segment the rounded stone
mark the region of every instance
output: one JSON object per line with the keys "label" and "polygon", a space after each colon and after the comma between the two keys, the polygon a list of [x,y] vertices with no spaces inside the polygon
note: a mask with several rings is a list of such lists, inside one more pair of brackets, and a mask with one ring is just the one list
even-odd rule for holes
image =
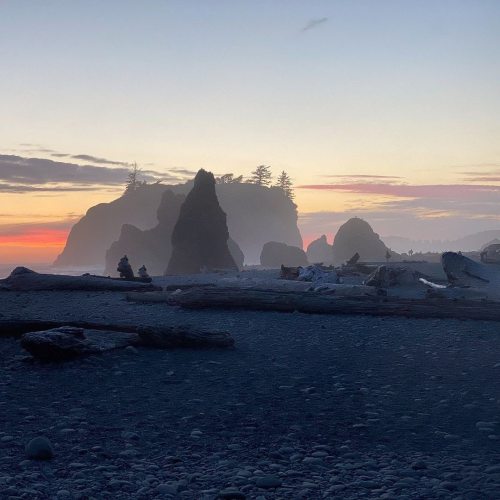
{"label": "rounded stone", "polygon": [[164,483],[157,485],[157,492],[160,494],[176,495],[178,493],[178,489],[177,485],[165,483]]}
{"label": "rounded stone", "polygon": [[221,490],[218,494],[218,499],[231,500],[244,500],[246,499],[246,495],[240,491],[234,488],[227,488],[223,490]]}
{"label": "rounded stone", "polygon": [[282,481],[279,477],[272,475],[265,475],[267,476],[258,477],[256,480],[256,486],[260,488],[265,489],[277,488],[282,486]]}
{"label": "rounded stone", "polygon": [[26,446],[25,451],[28,458],[38,460],[48,460],[54,457],[54,453],[53,448],[51,443],[49,439],[45,437],[41,436],[32,439]]}

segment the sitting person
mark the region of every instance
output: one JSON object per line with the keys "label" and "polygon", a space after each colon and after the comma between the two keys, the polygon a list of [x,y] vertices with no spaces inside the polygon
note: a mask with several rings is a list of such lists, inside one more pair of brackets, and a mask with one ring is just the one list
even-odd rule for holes
{"label": "sitting person", "polygon": [[120,259],[120,260],[118,264],[117,270],[120,274],[120,277],[126,279],[132,279],[134,278],[134,274],[131,266],[128,259],[127,254]]}
{"label": "sitting person", "polygon": [[141,265],[143,266],[139,268],[138,273],[140,278],[145,279],[149,279],[150,277],[147,271],[147,269],[145,265]]}

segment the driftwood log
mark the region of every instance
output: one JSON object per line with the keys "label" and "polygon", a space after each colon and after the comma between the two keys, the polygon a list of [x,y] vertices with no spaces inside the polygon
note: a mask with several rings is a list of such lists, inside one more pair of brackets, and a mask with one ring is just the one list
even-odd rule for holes
{"label": "driftwood log", "polygon": [[[24,334],[31,332],[38,332],[56,329],[64,327],[72,327],[84,329],[85,332],[91,331],[90,335],[95,344],[100,331],[102,343],[106,343],[106,336],[110,331],[114,334],[136,334],[138,341],[133,336],[129,337],[133,344],[161,348],[226,348],[234,346],[234,339],[228,332],[207,330],[188,326],[166,326],[156,327],[97,323],[77,321],[14,320],[0,320],[0,337],[5,336],[20,337]],[[127,337],[122,335],[123,339]]]}
{"label": "driftwood log", "polygon": [[19,291],[56,291],[60,290],[69,291],[142,291],[161,290],[161,288],[152,284],[147,280],[129,280],[91,275],[74,276],[38,273],[26,268],[18,267],[5,279],[0,280],[0,289],[4,290]]}
{"label": "driftwood log", "polygon": [[244,289],[208,288],[184,291],[170,296],[170,303],[191,309],[215,308],[228,309],[238,309],[264,311],[296,312],[319,314],[358,314],[380,316],[401,316],[421,318],[445,318],[470,319],[500,321],[500,304],[496,302],[477,300],[455,300],[436,298],[414,299],[391,297],[337,297],[314,292],[287,292],[259,291]]}
{"label": "driftwood log", "polygon": [[174,326],[172,327],[157,327],[139,328],[137,332],[139,336],[139,343],[145,346],[163,349],[176,348],[209,348],[213,347],[222,348],[229,348],[234,347],[234,339],[228,332],[222,331],[209,331],[189,326]]}
{"label": "driftwood log", "polygon": [[23,334],[21,338],[21,346],[34,357],[43,361],[62,361],[127,347],[139,344],[139,335],[132,333],[98,330],[87,330],[80,328],[66,326],[43,331],[36,331]]}
{"label": "driftwood log", "polygon": [[248,283],[238,283],[236,286],[225,283],[215,286],[214,285],[197,287],[190,286],[184,289],[177,289],[173,292],[168,290],[159,292],[127,292],[126,297],[127,301],[142,303],[164,303],[175,304],[175,295],[195,288],[199,293],[200,289],[207,290],[216,288],[218,291],[225,290],[230,294],[235,290],[242,291],[275,293],[278,294],[292,292],[307,292],[308,296],[313,291],[326,295],[338,297],[347,297],[386,296],[387,292],[385,290],[371,286],[361,285],[350,285],[331,283],[316,283],[301,281],[274,280],[274,282]]}

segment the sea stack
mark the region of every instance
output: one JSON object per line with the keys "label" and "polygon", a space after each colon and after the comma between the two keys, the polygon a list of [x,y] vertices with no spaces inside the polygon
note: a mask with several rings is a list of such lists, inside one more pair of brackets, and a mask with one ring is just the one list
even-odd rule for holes
{"label": "sea stack", "polygon": [[215,189],[215,181],[213,173],[200,169],[194,180],[194,185],[181,207],[179,217],[172,233],[172,254],[165,274],[189,274],[201,272],[205,270],[224,269],[237,270],[237,266],[229,250],[228,245],[229,234],[226,219],[226,215],[219,205]]}
{"label": "sea stack", "polygon": [[332,245],[328,244],[326,235],[322,235],[321,237],[313,241],[308,245],[306,253],[307,254],[307,258],[310,263],[322,263],[326,265],[331,264],[333,259],[332,251],[333,251]]}
{"label": "sea stack", "polygon": [[179,217],[180,209],[186,197],[181,194],[175,194],[170,190],[166,190],[163,194],[157,213],[158,224],[154,228],[142,231],[134,225],[126,224],[122,226],[119,239],[113,243],[106,253],[106,272],[112,275],[118,258],[124,254],[127,255],[133,268],[137,269],[140,265],[145,265],[151,275],[155,276],[163,274],[168,263],[172,252],[171,240],[173,229]]}
{"label": "sea stack", "polygon": [[333,248],[333,260],[336,265],[348,261],[354,254],[358,253],[362,261],[366,261],[381,262],[385,261],[388,249],[378,235],[365,220],[356,217],[350,219],[340,227],[334,239]]}
{"label": "sea stack", "polygon": [[308,266],[308,261],[305,252],[300,248],[292,246],[279,242],[268,242],[263,247],[260,258],[261,265],[268,268],[280,268],[282,265],[295,267],[300,266]]}

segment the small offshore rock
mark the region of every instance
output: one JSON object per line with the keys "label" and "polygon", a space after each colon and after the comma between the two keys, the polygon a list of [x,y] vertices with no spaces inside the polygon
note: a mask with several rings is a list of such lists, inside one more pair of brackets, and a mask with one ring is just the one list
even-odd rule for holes
{"label": "small offshore rock", "polygon": [[45,437],[41,436],[33,439],[26,445],[26,454],[30,459],[39,460],[48,460],[54,457],[54,453],[53,448],[51,443],[49,439]]}

